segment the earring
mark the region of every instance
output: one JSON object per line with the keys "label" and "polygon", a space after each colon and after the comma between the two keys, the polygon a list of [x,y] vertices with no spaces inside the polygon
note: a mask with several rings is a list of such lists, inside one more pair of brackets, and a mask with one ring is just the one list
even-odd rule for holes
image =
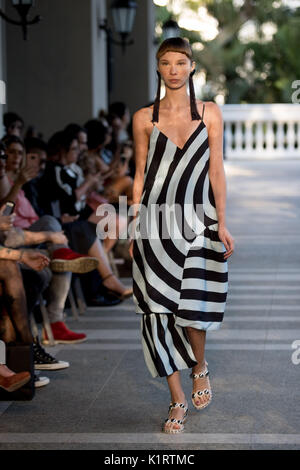
{"label": "earring", "polygon": [[195,94],[194,86],[192,76],[193,76],[195,72],[195,68],[190,74],[189,79],[189,84],[190,102],[191,114],[192,120],[199,120],[201,119],[197,108]]}
{"label": "earring", "polygon": [[158,122],[159,118],[159,110],[160,100],[161,82],[161,75],[159,71],[157,69],[158,80],[158,84],[156,97],[154,102],[153,113],[153,117],[151,122]]}

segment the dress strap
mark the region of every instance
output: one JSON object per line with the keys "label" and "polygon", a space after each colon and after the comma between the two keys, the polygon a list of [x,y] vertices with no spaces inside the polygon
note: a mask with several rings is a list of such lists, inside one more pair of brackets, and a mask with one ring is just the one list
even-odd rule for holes
{"label": "dress strap", "polygon": [[203,109],[201,119],[202,121],[203,119],[205,106],[205,103],[203,103]]}

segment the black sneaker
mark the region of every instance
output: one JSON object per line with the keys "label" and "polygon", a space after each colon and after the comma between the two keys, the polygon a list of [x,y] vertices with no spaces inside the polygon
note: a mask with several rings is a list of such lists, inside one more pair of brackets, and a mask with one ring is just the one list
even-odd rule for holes
{"label": "black sneaker", "polygon": [[40,344],[38,339],[36,338],[33,344],[34,356],[34,366],[36,370],[57,370],[64,369],[69,367],[69,363],[64,361],[59,361],[48,353],[45,350]]}

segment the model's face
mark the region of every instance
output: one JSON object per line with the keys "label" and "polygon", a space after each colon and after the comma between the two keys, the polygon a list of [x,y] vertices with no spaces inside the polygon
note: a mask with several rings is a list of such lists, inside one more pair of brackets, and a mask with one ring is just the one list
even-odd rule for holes
{"label": "model's face", "polygon": [[195,67],[195,62],[191,62],[189,58],[185,54],[177,52],[172,52],[167,52],[159,59],[158,68],[166,87],[174,89],[175,88],[181,88],[185,84],[188,79],[191,72]]}
{"label": "model's face", "polygon": [[24,151],[23,146],[17,143],[12,143],[7,149],[6,153],[8,157],[7,160],[6,167],[7,171],[17,172],[20,168],[24,155]]}

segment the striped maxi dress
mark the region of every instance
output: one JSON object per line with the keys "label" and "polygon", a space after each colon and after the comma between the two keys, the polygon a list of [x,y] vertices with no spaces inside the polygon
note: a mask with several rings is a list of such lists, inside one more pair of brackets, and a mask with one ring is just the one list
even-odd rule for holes
{"label": "striped maxi dress", "polygon": [[144,357],[148,369],[153,377],[170,375],[176,371],[192,367],[197,364],[185,327],[189,326],[201,330],[219,330],[224,315],[228,286],[228,262],[223,256],[226,250],[218,235],[218,221],[214,196],[208,173],[210,152],[207,129],[203,119],[205,105],[203,104],[202,116],[197,127],[181,149],[176,145],[154,124],[150,137],[144,177],[144,185],[134,232],[132,273],[133,281],[133,298],[136,314],[141,314],[141,334]]}

